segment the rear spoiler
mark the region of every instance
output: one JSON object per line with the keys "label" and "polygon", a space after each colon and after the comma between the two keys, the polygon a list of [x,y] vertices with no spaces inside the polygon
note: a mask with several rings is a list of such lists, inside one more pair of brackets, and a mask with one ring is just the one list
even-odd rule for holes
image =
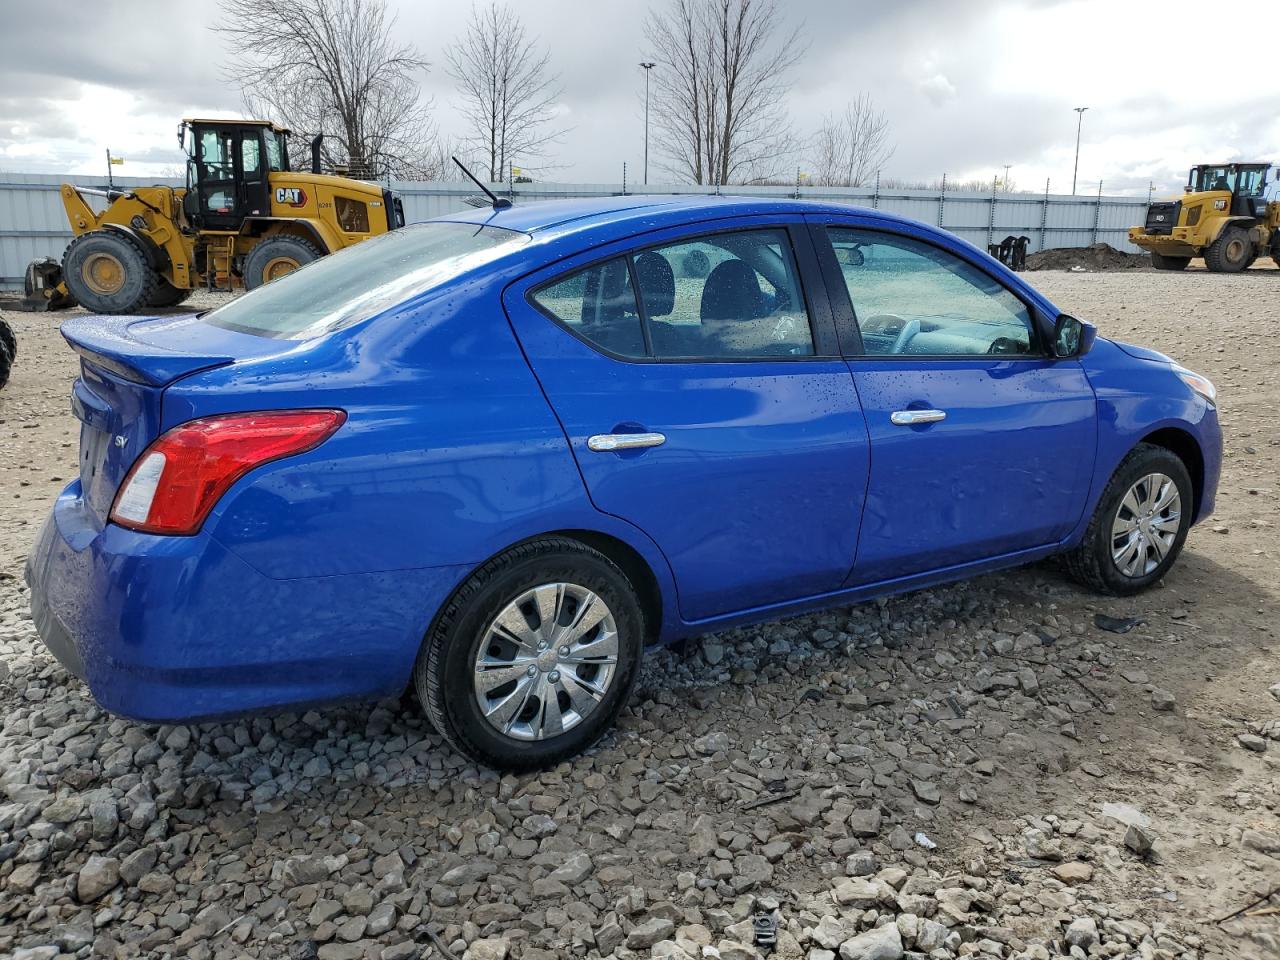
{"label": "rear spoiler", "polygon": [[128,329],[134,324],[145,322],[145,318],[122,316],[92,316],[69,319],[60,326],[62,335],[76,353],[103,369],[130,381],[153,386],[163,386],[191,373],[233,363],[235,356],[168,349],[131,335]]}

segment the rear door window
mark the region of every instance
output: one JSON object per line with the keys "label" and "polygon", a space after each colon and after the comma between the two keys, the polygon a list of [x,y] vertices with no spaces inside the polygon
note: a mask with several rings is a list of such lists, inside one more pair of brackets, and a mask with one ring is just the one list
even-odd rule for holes
{"label": "rear door window", "polygon": [[536,289],[530,298],[542,311],[605,353],[625,358],[731,360],[814,356],[815,352],[813,332],[789,237],[784,229],[762,229],[716,234],[648,249],[583,269]]}

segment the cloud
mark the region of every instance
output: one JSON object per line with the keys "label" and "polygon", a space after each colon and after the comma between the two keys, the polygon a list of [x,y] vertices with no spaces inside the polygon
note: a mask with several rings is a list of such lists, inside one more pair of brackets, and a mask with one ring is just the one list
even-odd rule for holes
{"label": "cloud", "polygon": [[921,78],[917,83],[917,88],[923,95],[927,99],[936,106],[940,106],[957,98],[957,92],[955,87],[945,75],[939,72],[935,72],[931,75]]}

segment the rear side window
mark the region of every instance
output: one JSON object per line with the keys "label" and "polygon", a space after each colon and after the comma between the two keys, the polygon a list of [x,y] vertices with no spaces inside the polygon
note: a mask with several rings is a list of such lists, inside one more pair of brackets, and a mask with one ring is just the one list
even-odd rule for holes
{"label": "rear side window", "polygon": [[533,302],[572,331],[612,355],[633,358],[717,360],[811,356],[815,353],[812,330],[787,232],[778,228],[717,234],[650,249],[590,267],[534,291]]}
{"label": "rear side window", "polygon": [[646,351],[641,324],[627,258],[618,258],[580,271],[537,291],[533,298],[538,305],[574,332],[610,353],[627,357],[645,357]]}

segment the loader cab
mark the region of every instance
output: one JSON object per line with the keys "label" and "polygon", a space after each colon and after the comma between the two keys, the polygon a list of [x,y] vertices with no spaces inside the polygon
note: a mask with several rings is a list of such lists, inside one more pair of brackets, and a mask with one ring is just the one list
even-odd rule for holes
{"label": "loader cab", "polygon": [[1258,218],[1265,216],[1266,204],[1264,197],[1266,175],[1270,164],[1208,164],[1192,167],[1189,173],[1187,193],[1195,193],[1227,191],[1232,195],[1227,206],[1229,216],[1243,216]]}
{"label": "loader cab", "polygon": [[246,217],[269,215],[271,210],[269,173],[288,170],[287,138],[289,131],[264,121],[184,120],[181,129],[183,146],[187,156],[187,191],[183,205],[188,220],[197,230],[238,231]]}

